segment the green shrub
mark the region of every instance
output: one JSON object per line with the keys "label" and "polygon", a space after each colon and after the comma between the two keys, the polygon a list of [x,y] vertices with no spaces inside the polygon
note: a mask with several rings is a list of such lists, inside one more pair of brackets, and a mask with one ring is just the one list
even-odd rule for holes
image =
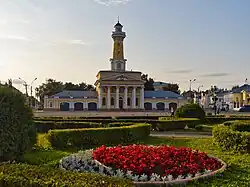
{"label": "green shrub", "polygon": [[107,127],[117,127],[130,126],[134,124],[133,122],[114,122],[107,124],[106,128]]}
{"label": "green shrub", "polygon": [[1,87],[0,90],[0,162],[4,161],[9,160],[19,159],[25,152],[31,149],[36,142],[36,131],[35,127],[33,123],[33,115],[32,111],[25,103],[25,99],[22,94],[10,88],[6,88]]}
{"label": "green shrub", "polygon": [[50,130],[57,129],[68,129],[85,128],[97,128],[102,127],[102,125],[101,123],[89,122],[84,122],[66,121],[61,121],[57,122],[51,121],[35,121],[35,126],[36,124],[37,131],[42,133],[47,132]]}
{"label": "green shrub", "polygon": [[194,128],[196,125],[200,124],[200,120],[199,119],[187,118],[177,119],[179,118],[174,118],[170,120],[166,120],[158,121],[157,120],[156,125],[160,131],[174,130],[177,129],[183,129],[187,126],[186,125],[190,128]]}
{"label": "green shrub", "polygon": [[250,121],[243,121],[238,120],[234,121],[229,121],[224,123],[225,126],[230,126],[233,130],[242,132],[246,131],[244,132],[250,132]]}
{"label": "green shrub", "polygon": [[244,120],[250,120],[250,116],[246,117],[248,116],[215,116],[211,117],[206,117],[204,121],[204,123],[211,124],[221,124],[228,121],[242,120],[246,121]]}
{"label": "green shrub", "polygon": [[33,165],[19,164],[5,164],[0,166],[0,186],[3,187],[49,187],[47,186],[60,187],[64,186],[71,187],[78,187],[82,186],[87,187],[128,187],[132,187],[133,185],[131,181],[119,178],[109,177],[97,174],[89,173],[82,173],[78,172],[66,171],[58,169],[46,167],[41,167]]}
{"label": "green shrub", "polygon": [[48,133],[48,139],[51,143],[52,147],[59,148],[81,148],[90,147],[98,145],[109,144],[109,145],[118,144],[131,143],[144,138],[148,137],[150,133],[150,129],[151,125],[149,124],[135,124],[131,126],[120,127],[104,128],[77,129],[54,130],[50,130]]}
{"label": "green shrub", "polygon": [[186,104],[178,108],[175,112],[175,116],[181,118],[179,117],[184,118],[197,118],[201,120],[204,120],[205,116],[205,111],[197,104],[192,104],[188,103],[190,104]]}
{"label": "green shrub", "polygon": [[249,152],[250,150],[250,132],[243,132],[232,130],[234,129],[230,126],[220,125],[214,127],[212,132],[213,136],[213,139],[216,144],[224,150],[230,150],[238,152]]}

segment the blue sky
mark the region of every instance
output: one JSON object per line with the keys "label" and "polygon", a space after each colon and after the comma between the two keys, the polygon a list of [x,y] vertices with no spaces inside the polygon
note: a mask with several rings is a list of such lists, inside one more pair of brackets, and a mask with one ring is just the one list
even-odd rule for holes
{"label": "blue sky", "polygon": [[[125,55],[127,59],[127,70],[137,70],[148,74],[156,80],[179,83],[182,90],[188,89],[190,79],[196,78],[197,82],[193,85],[194,89],[203,84],[205,89],[212,84],[221,87],[230,87],[236,84],[243,84],[246,77],[250,80],[249,72],[250,68],[250,0],[244,0],[110,0],[0,0],[0,80],[4,81],[9,78],[16,79],[20,77],[30,83],[36,76],[38,79],[33,86],[41,85],[48,77],[63,81],[71,81],[77,83],[83,81],[91,84],[95,82],[96,75],[99,70],[111,69],[109,59],[112,54],[112,44],[111,33],[119,15],[127,35],[125,42]],[[21,84],[16,87],[22,88]]]}

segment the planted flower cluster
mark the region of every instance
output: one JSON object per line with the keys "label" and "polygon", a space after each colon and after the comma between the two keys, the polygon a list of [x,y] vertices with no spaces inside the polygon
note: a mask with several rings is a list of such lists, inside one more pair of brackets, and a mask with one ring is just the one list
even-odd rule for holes
{"label": "planted flower cluster", "polygon": [[136,145],[131,145],[125,146],[110,147],[102,146],[94,150],[83,151],[69,156],[62,159],[59,166],[64,169],[82,172],[89,172],[100,173],[104,175],[121,177],[130,179],[134,181],[171,181],[177,179],[190,179],[197,176],[214,171],[222,167],[222,163],[215,158],[209,157],[206,153],[186,148],[177,148],[169,146],[158,146]]}

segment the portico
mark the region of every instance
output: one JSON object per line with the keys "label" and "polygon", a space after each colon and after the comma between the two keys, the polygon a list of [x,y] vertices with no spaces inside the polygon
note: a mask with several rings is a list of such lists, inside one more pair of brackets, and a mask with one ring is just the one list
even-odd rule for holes
{"label": "portico", "polygon": [[143,110],[144,108],[144,86],[142,85],[102,85],[98,88],[100,92],[98,100],[99,105],[99,109],[115,109],[119,110],[124,109],[122,110],[133,109],[139,109]]}

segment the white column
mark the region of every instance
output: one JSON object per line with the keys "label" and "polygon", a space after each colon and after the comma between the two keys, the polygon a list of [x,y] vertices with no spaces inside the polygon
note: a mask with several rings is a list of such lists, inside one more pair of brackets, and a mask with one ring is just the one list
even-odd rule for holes
{"label": "white column", "polygon": [[125,87],[124,94],[124,108],[127,109],[127,100],[128,96],[127,98],[128,91],[128,87]]}
{"label": "white column", "polygon": [[99,92],[98,100],[99,108],[98,106],[99,109],[102,108],[102,95],[103,89],[100,85]]}
{"label": "white column", "polygon": [[144,109],[144,87],[141,87],[140,94],[140,108],[143,109]]}
{"label": "white column", "polygon": [[136,87],[133,87],[132,96],[132,108],[135,109],[136,107]]}
{"label": "white column", "polygon": [[73,111],[74,109],[74,102],[70,102],[69,105],[70,110]]}
{"label": "white column", "polygon": [[117,86],[116,89],[116,106],[115,104],[117,110],[118,108],[119,110],[119,86]]}
{"label": "white column", "polygon": [[107,100],[107,108],[110,109],[110,105],[111,103],[110,100],[111,102],[110,93],[110,87],[108,86]]}

